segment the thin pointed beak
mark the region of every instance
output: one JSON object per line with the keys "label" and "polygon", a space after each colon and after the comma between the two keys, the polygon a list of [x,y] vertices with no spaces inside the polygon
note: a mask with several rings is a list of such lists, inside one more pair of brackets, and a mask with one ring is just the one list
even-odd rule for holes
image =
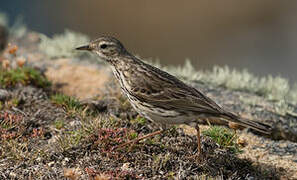
{"label": "thin pointed beak", "polygon": [[78,50],[86,50],[90,51],[93,49],[88,45],[84,45],[86,46],[81,46],[74,49]]}

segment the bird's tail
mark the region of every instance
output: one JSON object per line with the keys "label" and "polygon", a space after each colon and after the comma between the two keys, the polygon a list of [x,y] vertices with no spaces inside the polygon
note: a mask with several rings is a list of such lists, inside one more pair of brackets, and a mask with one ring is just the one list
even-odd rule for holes
{"label": "bird's tail", "polygon": [[272,127],[270,125],[257,121],[250,120],[248,119],[242,118],[230,112],[227,112],[222,115],[223,118],[226,118],[235,123],[237,123],[246,127],[249,127],[255,130],[265,134],[271,134]]}

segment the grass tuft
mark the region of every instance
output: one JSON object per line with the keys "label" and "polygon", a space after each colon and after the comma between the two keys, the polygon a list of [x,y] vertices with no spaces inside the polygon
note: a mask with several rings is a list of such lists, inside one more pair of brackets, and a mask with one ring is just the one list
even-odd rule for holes
{"label": "grass tuft", "polygon": [[57,138],[58,146],[59,144],[58,148],[63,151],[66,151],[76,146],[80,143],[81,143],[81,140],[86,136],[84,131],[81,130],[83,129],[78,129],[80,130],[75,130],[64,132],[66,133],[62,135]]}
{"label": "grass tuft", "polygon": [[59,130],[65,127],[65,123],[64,120],[56,120],[54,123],[54,127]]}
{"label": "grass tuft", "polygon": [[146,120],[145,118],[138,116],[134,119],[131,119],[131,121],[129,121],[133,124],[145,125],[147,121]]}
{"label": "grass tuft", "polygon": [[73,97],[68,96],[63,94],[55,94],[51,96],[51,101],[56,104],[60,105],[66,108],[68,110],[66,111],[78,110],[82,108],[82,106],[78,100]]}
{"label": "grass tuft", "polygon": [[43,75],[38,71],[32,68],[26,67],[22,67],[24,68],[19,68],[8,70],[1,69],[0,74],[0,87],[5,88],[9,88],[14,87],[18,84],[27,85],[32,85],[38,87],[45,88],[50,86],[51,84],[44,75]]}
{"label": "grass tuft", "polygon": [[217,143],[221,146],[228,149],[232,152],[234,153],[238,153],[242,151],[239,149],[239,145],[236,142],[238,137],[237,136],[234,131],[231,131],[231,130],[224,127],[216,126],[211,126],[210,128],[202,132],[202,134],[210,137]]}

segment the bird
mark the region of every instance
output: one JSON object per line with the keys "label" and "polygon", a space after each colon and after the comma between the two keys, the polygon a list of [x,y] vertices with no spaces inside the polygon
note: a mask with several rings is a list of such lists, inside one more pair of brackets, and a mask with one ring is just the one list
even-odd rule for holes
{"label": "bird", "polygon": [[[198,155],[201,155],[201,144],[199,124],[199,119],[212,118],[221,118],[226,121],[239,124],[245,127],[248,127],[265,134],[271,134],[271,126],[261,122],[243,118],[236,114],[226,110],[220,106],[213,100],[204,94],[199,90],[185,83],[174,76],[158,68],[146,63],[126,50],[123,44],[115,38],[110,36],[102,36],[85,45],[77,47],[76,50],[86,50],[96,54],[103,60],[110,64],[113,73],[120,85],[123,93],[126,95],[133,108],[142,116],[161,125],[168,125],[185,124],[194,127],[197,133],[197,143]],[[127,142],[119,146],[120,147],[126,146],[128,144],[137,142],[141,140],[164,132],[164,129],[157,131]]]}

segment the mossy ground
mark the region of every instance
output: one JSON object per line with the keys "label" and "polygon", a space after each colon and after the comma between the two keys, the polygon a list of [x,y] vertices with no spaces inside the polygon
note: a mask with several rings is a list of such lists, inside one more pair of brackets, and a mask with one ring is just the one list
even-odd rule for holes
{"label": "mossy ground", "polygon": [[19,84],[26,85],[33,85],[39,87],[45,88],[50,86],[50,82],[43,76],[42,76],[40,72],[32,68],[29,68],[25,67],[23,68],[18,68],[9,70],[7,69],[1,68],[0,71],[0,87],[5,88],[12,88]]}

